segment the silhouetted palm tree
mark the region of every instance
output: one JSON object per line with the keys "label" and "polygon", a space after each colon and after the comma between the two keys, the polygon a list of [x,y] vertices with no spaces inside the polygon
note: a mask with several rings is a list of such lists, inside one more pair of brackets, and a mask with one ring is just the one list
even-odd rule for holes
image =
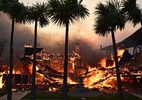
{"label": "silhouetted palm tree", "polygon": [[116,73],[117,77],[118,91],[119,99],[122,100],[123,100],[122,85],[120,75],[118,63],[117,49],[116,47],[115,34],[114,34],[117,29],[123,30],[121,29],[123,29],[125,25],[126,19],[123,12],[121,10],[121,2],[118,2],[117,0],[114,0],[110,1],[106,1],[106,4],[99,3],[95,9],[95,14],[97,17],[95,18],[95,22],[94,29],[97,35],[98,34],[102,36],[106,36],[110,33],[111,33],[113,46],[114,56],[114,58],[116,66]]}
{"label": "silhouetted palm tree", "polygon": [[67,73],[68,67],[67,69],[68,65],[68,39],[69,25],[70,23],[74,23],[74,21],[80,18],[84,19],[85,17],[89,15],[88,9],[82,4],[81,4],[83,0],[77,1],[79,0],[50,0],[48,1],[49,7],[49,14],[51,18],[51,21],[60,26],[62,26],[62,25],[66,27],[65,42],[65,52],[64,56],[65,54],[64,63],[64,68],[63,85],[63,90],[62,92],[63,96],[63,100],[67,100]]}
{"label": "silhouetted palm tree", "polygon": [[138,0],[123,0],[123,5],[122,12],[123,10],[126,15],[128,21],[132,22],[133,26],[137,25],[137,24],[141,23],[141,27],[142,25],[142,14],[141,9],[140,9],[138,4],[135,2]]}
{"label": "silhouetted palm tree", "polygon": [[28,7],[28,11],[27,22],[32,23],[34,22],[35,23],[34,34],[34,48],[33,61],[32,76],[32,85],[31,96],[31,100],[35,100],[35,92],[36,88],[35,84],[36,70],[36,56],[37,40],[37,29],[38,25],[41,27],[43,27],[49,24],[48,15],[48,10],[47,3],[36,2],[36,4],[31,5],[33,6]]}
{"label": "silhouetted palm tree", "polygon": [[14,29],[14,25],[15,21],[17,23],[21,23],[23,22],[24,24],[25,20],[24,20],[26,15],[26,11],[25,7],[23,3],[19,3],[18,0],[1,0],[0,3],[1,11],[2,11],[7,14],[12,21],[11,31],[10,44],[10,56],[9,63],[10,69],[8,81],[8,93],[7,100],[12,100],[12,84],[13,68],[13,45]]}
{"label": "silhouetted palm tree", "polygon": [[2,12],[6,11],[6,10],[8,6],[8,2],[10,2],[10,0],[0,0],[0,11],[4,11]]}

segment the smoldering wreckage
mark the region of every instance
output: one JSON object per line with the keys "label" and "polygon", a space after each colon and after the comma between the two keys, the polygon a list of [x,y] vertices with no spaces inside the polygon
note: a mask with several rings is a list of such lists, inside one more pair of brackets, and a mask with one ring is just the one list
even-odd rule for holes
{"label": "smoldering wreckage", "polygon": [[[105,57],[98,63],[98,66],[92,67],[88,65],[84,65],[81,59],[79,43],[75,43],[75,49],[72,53],[68,55],[68,78],[67,76],[68,84],[68,90],[71,91],[75,90],[76,88],[89,89],[96,89],[101,91],[105,91],[105,89],[110,90],[117,90],[117,81],[116,77],[115,64],[113,59],[113,55],[110,59]],[[133,35],[127,38],[123,41],[115,45],[120,48],[118,49],[119,65],[123,89],[126,90],[136,88],[141,88],[142,84],[142,42],[136,37],[138,33],[142,32],[142,31],[141,27],[140,29],[136,31]],[[37,54],[36,67],[36,88],[42,90],[56,91],[62,89],[64,60],[64,55],[60,53],[54,53],[48,54],[44,52],[44,48],[37,48],[36,50]],[[27,70],[28,68],[28,73],[22,73],[25,72],[21,70],[17,71],[14,71],[12,84],[14,89],[20,89],[29,90],[31,86],[32,82],[31,77],[32,73],[33,53],[33,48],[30,46],[25,46],[25,50],[24,55],[23,57],[16,56],[23,65],[24,65]],[[3,88],[7,88],[8,82],[8,71],[3,71],[2,73],[1,71],[1,76],[2,82],[0,83],[2,87]],[[130,47],[134,47],[133,54],[129,54],[128,50],[124,49],[124,46],[128,46],[126,48]],[[109,47],[101,48],[101,50],[105,50],[107,53],[107,49],[112,49],[112,46],[107,46]],[[133,41],[137,44],[130,44],[132,43],[127,40]],[[3,67],[3,68],[8,70],[8,68]]]}

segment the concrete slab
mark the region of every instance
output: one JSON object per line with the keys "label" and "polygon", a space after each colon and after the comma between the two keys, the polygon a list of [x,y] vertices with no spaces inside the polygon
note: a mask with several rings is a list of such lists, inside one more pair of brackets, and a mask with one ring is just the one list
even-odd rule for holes
{"label": "concrete slab", "polygon": [[[18,90],[20,91],[16,91],[12,93],[12,100],[19,100],[30,92],[31,91],[26,91]],[[5,95],[0,97],[0,100],[7,100],[7,94]]]}

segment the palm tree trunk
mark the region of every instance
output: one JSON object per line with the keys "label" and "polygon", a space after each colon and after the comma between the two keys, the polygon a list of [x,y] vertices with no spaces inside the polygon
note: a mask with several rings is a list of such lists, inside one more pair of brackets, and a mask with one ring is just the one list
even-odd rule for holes
{"label": "palm tree trunk", "polygon": [[8,91],[7,100],[12,100],[12,84],[13,70],[13,44],[14,30],[14,17],[12,20],[11,36],[10,45],[10,57],[9,61],[10,67],[10,71],[8,77]]}
{"label": "palm tree trunk", "polygon": [[116,45],[114,32],[115,31],[111,31],[112,37],[113,46],[114,56],[116,68],[117,82],[118,88],[118,92],[119,100],[123,100],[122,86],[120,75],[118,63],[118,59]]}
{"label": "palm tree trunk", "polygon": [[32,75],[32,85],[31,96],[31,100],[35,100],[35,95],[36,87],[35,83],[36,73],[36,55],[37,41],[37,20],[35,20],[35,27],[34,34],[35,32],[34,37],[34,48],[33,61]]}
{"label": "palm tree trunk", "polygon": [[62,100],[67,100],[67,78],[68,64],[68,36],[69,26],[69,22],[67,22],[66,26],[66,30],[65,43],[65,52],[64,56],[65,54],[64,63],[64,70],[63,83],[62,97]]}

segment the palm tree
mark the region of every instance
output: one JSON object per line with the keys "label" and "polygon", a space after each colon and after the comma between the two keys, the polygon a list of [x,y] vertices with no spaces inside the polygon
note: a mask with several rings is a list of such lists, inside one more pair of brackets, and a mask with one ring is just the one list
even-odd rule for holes
{"label": "palm tree", "polygon": [[35,100],[35,89],[36,91],[35,87],[36,88],[35,84],[36,70],[36,56],[37,40],[37,26],[40,25],[38,26],[43,27],[49,24],[48,15],[48,8],[47,3],[36,2],[36,4],[34,4],[30,7],[28,7],[28,9],[27,22],[31,23],[34,22],[35,22],[34,31],[34,48],[33,61],[32,76],[32,85],[31,96],[31,100]]}
{"label": "palm tree", "polygon": [[10,0],[0,0],[0,11],[6,12],[6,10],[8,7],[8,3],[12,1]]}
{"label": "palm tree", "polygon": [[68,67],[67,69],[68,65],[68,37],[69,27],[70,23],[74,23],[74,21],[80,18],[82,19],[86,19],[84,18],[89,15],[88,9],[82,4],[81,4],[83,0],[77,1],[79,0],[50,0],[48,1],[49,7],[49,14],[51,18],[51,21],[60,26],[62,25],[66,27],[65,36],[65,52],[64,56],[65,54],[64,63],[64,68],[63,85],[63,89],[62,93],[63,97],[63,100],[67,100],[67,73]]}
{"label": "palm tree", "polygon": [[118,59],[116,47],[115,34],[114,34],[117,29],[118,29],[122,30],[125,26],[126,19],[124,14],[121,9],[121,4],[123,3],[116,1],[118,0],[114,0],[110,1],[106,1],[106,4],[99,3],[95,9],[96,10],[94,14],[98,16],[94,19],[96,20],[94,27],[95,33],[100,35],[102,36],[106,36],[110,33],[111,33],[113,46],[114,58],[116,66],[117,83],[118,87],[118,91],[119,99],[122,100],[123,100],[122,85],[120,75],[118,63]]}
{"label": "palm tree", "polygon": [[141,27],[142,25],[142,16],[141,11],[138,4],[135,2],[138,0],[123,0],[123,5],[122,12],[123,10],[126,15],[128,21],[132,22],[133,26],[135,26],[140,23],[141,23]]}
{"label": "palm tree", "polygon": [[13,68],[13,42],[14,32],[14,28],[15,22],[17,23],[21,23],[23,22],[24,24],[25,20],[24,20],[26,15],[26,11],[25,7],[23,3],[19,3],[18,0],[8,0],[4,1],[6,0],[1,0],[0,3],[1,3],[1,7],[4,7],[0,10],[7,14],[12,21],[11,30],[10,49],[10,56],[9,63],[10,69],[8,81],[8,91],[7,100],[12,100],[12,84]]}

